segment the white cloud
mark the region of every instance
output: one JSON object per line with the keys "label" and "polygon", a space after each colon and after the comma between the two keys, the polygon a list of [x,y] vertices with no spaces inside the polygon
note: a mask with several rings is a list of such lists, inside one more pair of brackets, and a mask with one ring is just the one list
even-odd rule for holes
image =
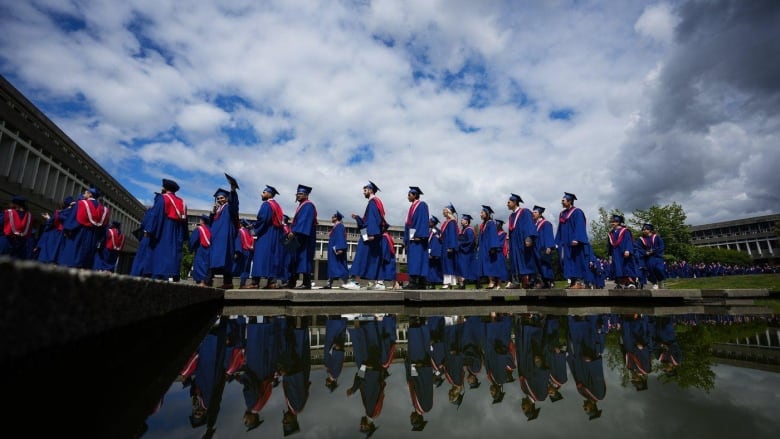
{"label": "white cloud", "polygon": [[680,20],[674,14],[670,6],[665,3],[658,3],[660,4],[648,5],[635,23],[634,28],[638,34],[664,44],[668,44],[672,42],[674,37],[674,30]]}

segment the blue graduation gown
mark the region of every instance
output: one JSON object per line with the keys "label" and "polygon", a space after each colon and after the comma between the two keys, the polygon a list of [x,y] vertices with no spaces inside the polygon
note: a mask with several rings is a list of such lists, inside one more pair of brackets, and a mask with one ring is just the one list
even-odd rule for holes
{"label": "blue graduation gown", "polygon": [[441,250],[441,269],[443,275],[457,275],[457,257],[459,245],[458,240],[458,233],[459,235],[458,225],[456,220],[446,220],[442,223],[440,232]]}
{"label": "blue graduation gown", "polygon": [[476,245],[476,240],[473,227],[467,225],[458,236],[459,242],[457,261],[458,271],[458,275],[467,280],[476,280],[478,276],[476,269],[476,257],[475,253]]}
{"label": "blue graduation gown", "polygon": [[518,342],[517,351],[518,374],[521,390],[530,398],[536,402],[545,400],[547,396],[547,391],[550,380],[550,369],[544,366],[540,367],[534,363],[534,356],[539,356],[544,358],[543,346],[544,330],[542,327],[525,324],[518,321],[516,328],[516,333]]}
{"label": "blue graduation gown", "polygon": [[485,324],[486,332],[485,344],[483,347],[485,366],[488,378],[492,383],[499,384],[503,384],[507,382],[507,371],[511,371],[516,368],[514,359],[515,353],[515,345],[511,338],[512,326],[512,319],[508,316],[502,316],[496,321],[489,322]]}
{"label": "blue graduation gown", "polygon": [[310,348],[308,328],[295,328],[285,327],[281,341],[281,349],[279,355],[279,361],[286,370],[282,379],[283,388],[288,408],[294,415],[300,413],[304,408],[309,396],[311,363],[310,358]]}
{"label": "blue graduation gown", "polygon": [[[555,241],[562,264],[563,276],[570,279],[583,279],[587,270],[586,249],[584,247],[589,245],[587,233],[586,219],[582,210],[576,207],[572,207],[561,212],[559,216],[559,222],[555,237]],[[577,241],[579,245],[573,246],[571,241]]]}
{"label": "blue graduation gown", "polygon": [[187,220],[175,220],[168,217],[165,211],[164,194],[156,197],[147,220],[143,225],[150,238],[149,245],[152,255],[153,264],[152,277],[158,279],[179,278],[181,269],[181,262],[183,254],[183,245],[187,239],[188,231]]}
{"label": "blue graduation gown", "polygon": [[316,236],[317,214],[315,205],[311,201],[307,200],[299,204],[292,221],[292,231],[298,240],[300,245],[296,250],[296,264],[294,272],[308,274],[313,273],[314,269],[314,256],[316,245]]}
{"label": "blue graduation gown", "polygon": [[426,202],[417,199],[410,207],[405,224],[404,235],[404,245],[406,246],[407,260],[407,271],[410,276],[421,276],[426,279],[429,269],[428,264],[429,253],[428,255],[429,217],[429,210]]}
{"label": "blue graduation gown", "polygon": [[464,327],[464,323],[457,323],[452,325],[446,325],[444,328],[444,334],[445,338],[444,342],[446,351],[443,361],[445,372],[445,376],[448,382],[453,385],[463,385],[465,376],[464,370],[465,366],[465,356],[461,349],[463,331]]}
{"label": "blue graduation gown", "polygon": [[443,283],[442,258],[442,243],[438,232],[435,228],[430,231],[428,241],[429,263],[429,269],[426,278],[430,283]]}
{"label": "blue graduation gown", "polygon": [[465,365],[470,372],[477,375],[482,369],[482,365],[484,357],[482,346],[484,346],[486,334],[485,324],[480,316],[468,316],[463,325],[463,331],[461,335],[461,344],[460,348],[465,357]]}
{"label": "blue graduation gown", "polygon": [[553,265],[552,260],[552,254],[547,254],[546,249],[555,249],[555,245],[552,224],[544,218],[540,218],[535,224],[537,231],[537,237],[535,243],[535,249],[538,259],[539,271],[543,279],[554,279]]}
{"label": "blue graduation gown", "polygon": [[[484,222],[480,227],[480,232],[478,238],[477,262],[478,266],[477,275],[482,276],[499,277],[502,273],[500,266],[503,257],[499,258],[499,254],[503,251],[503,242],[499,241],[496,225],[494,220],[489,220]],[[504,264],[504,274],[506,269]]]}
{"label": "blue graduation gown", "polygon": [[[85,226],[79,223],[77,219],[77,212],[85,207],[81,204],[83,200],[79,200],[70,211],[67,215],[63,215],[63,227],[65,239],[62,250],[63,260],[61,265],[78,268],[92,268],[94,261],[94,257],[99,240],[104,236],[105,230],[105,224],[101,226]],[[86,201],[94,206],[100,205],[96,199],[90,199]],[[108,217],[104,221],[106,222],[110,221]]]}
{"label": "blue graduation gown", "polygon": [[205,247],[201,245],[201,231],[197,226],[190,236],[188,243],[190,251],[194,253],[192,272],[192,277],[195,282],[207,282],[211,280],[210,265],[210,247]]}
{"label": "blue graduation gown", "polygon": [[285,239],[283,225],[275,226],[273,222],[273,217],[274,211],[269,203],[277,203],[272,200],[266,200],[260,207],[256,216],[256,220],[253,225],[253,230],[256,237],[255,247],[251,272],[251,277],[256,278],[281,278],[285,277],[284,259],[284,250],[283,243]]}
{"label": "blue graduation gown", "polygon": [[231,273],[235,250],[235,244],[237,233],[239,217],[239,200],[236,190],[231,190],[227,196],[227,203],[220,208],[216,213],[212,213],[210,225],[212,236],[212,245],[210,253],[210,265],[212,270],[229,274]]}
{"label": "blue graduation gown", "polygon": [[[513,274],[520,276],[535,275],[538,271],[535,242],[537,238],[537,230],[534,223],[532,214],[530,210],[525,208],[520,207],[510,214],[507,223],[509,235],[509,257]],[[532,241],[535,244],[528,247],[525,245],[527,239]]]}
{"label": "blue graduation gown", "polygon": [[358,219],[358,226],[361,230],[361,237],[364,232],[369,237],[374,239],[364,240],[365,249],[360,249],[360,242],[353,262],[353,268],[350,273],[358,276],[362,273],[361,277],[370,280],[377,280],[382,278],[384,261],[381,238],[385,221],[376,202],[377,197],[371,197],[367,204],[363,217]]}
{"label": "blue graduation gown", "polygon": [[[345,226],[342,222],[337,222],[330,231],[328,243],[328,279],[345,279],[349,276],[347,258],[347,243]],[[340,255],[337,251],[341,251]]]}
{"label": "blue graduation gown", "polygon": [[[346,341],[347,323],[346,319],[340,318],[328,319],[326,322],[323,360],[328,376],[337,381],[342,371],[345,355],[344,346]],[[340,344],[342,348],[338,350],[334,349],[334,344]]]}
{"label": "blue graduation gown", "polygon": [[[614,273],[615,277],[636,277],[637,273],[635,265],[633,239],[631,232],[628,228],[623,227],[619,227],[609,232],[610,239],[608,241],[607,254],[612,257]],[[629,255],[625,256],[626,251]]]}

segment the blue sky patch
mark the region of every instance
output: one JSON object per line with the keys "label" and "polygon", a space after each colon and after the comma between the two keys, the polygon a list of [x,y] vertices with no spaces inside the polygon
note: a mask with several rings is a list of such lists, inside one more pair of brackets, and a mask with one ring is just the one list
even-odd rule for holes
{"label": "blue sky patch", "polygon": [[374,159],[374,152],[370,144],[365,144],[357,147],[347,161],[347,165],[356,165],[367,162],[372,162]]}
{"label": "blue sky patch", "polygon": [[569,108],[563,108],[561,109],[551,110],[548,115],[549,118],[553,120],[571,120],[574,114],[573,110]]}

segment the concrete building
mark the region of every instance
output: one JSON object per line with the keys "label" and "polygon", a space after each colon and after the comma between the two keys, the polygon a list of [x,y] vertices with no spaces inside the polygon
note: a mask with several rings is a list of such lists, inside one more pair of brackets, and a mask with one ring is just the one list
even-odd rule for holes
{"label": "concrete building", "polygon": [[775,214],[736,220],[700,225],[691,227],[692,244],[702,247],[714,247],[739,251],[749,254],[756,264],[765,263],[776,264],[780,263],[780,238],[777,234],[777,229],[780,222],[780,214]]}

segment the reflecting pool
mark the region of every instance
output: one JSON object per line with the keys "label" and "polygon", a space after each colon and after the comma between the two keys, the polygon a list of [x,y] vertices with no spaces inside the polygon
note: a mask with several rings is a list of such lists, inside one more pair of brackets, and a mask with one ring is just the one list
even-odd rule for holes
{"label": "reflecting pool", "polygon": [[[395,438],[400,437],[472,438],[487,437],[663,437],[683,433],[701,437],[719,437],[738,430],[738,437],[774,437],[780,425],[777,414],[780,391],[776,360],[744,354],[753,349],[778,350],[778,328],[772,315],[667,314],[661,315],[627,314],[560,315],[535,313],[506,313],[499,310],[483,315],[456,315],[414,316],[362,313],[340,315],[222,315],[211,324],[190,355],[181,360],[175,377],[154,405],[146,407],[149,414],[134,434],[145,438],[268,437],[334,438],[353,437]],[[744,352],[727,358],[730,351]]]}

